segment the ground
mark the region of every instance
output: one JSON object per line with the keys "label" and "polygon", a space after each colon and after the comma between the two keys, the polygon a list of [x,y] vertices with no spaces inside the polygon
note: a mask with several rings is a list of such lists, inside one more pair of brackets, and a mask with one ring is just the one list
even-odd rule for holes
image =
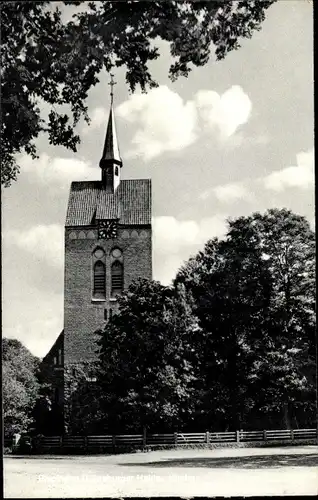
{"label": "ground", "polygon": [[92,456],[9,456],[4,458],[4,488],[5,498],[113,497],[134,496],[180,496],[188,498],[192,496],[238,496],[311,495],[318,495],[318,446],[295,447],[195,450],[171,450],[107,456],[98,455]]}

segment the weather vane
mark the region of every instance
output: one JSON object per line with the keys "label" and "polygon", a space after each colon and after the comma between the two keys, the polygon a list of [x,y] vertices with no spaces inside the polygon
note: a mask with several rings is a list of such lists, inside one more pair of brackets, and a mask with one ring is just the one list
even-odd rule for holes
{"label": "weather vane", "polygon": [[115,84],[116,84],[118,83],[114,81],[114,75],[112,74],[110,74],[111,79],[110,83],[107,84],[111,86],[111,90],[110,94],[111,98],[111,104],[113,104],[113,88]]}

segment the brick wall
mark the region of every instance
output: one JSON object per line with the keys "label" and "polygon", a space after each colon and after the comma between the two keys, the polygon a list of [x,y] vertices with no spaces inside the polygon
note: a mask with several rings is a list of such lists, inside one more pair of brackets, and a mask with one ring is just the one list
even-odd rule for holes
{"label": "brick wall", "polygon": [[[111,309],[115,312],[117,308],[117,301],[110,297],[111,284],[110,268],[111,264],[110,255],[111,250],[116,247],[120,248],[123,252],[124,274],[124,288],[127,289],[131,282],[140,277],[152,279],[152,236],[151,227],[139,227],[119,228],[117,238],[113,240],[97,240],[97,231],[93,228],[72,229],[68,227],[65,231],[65,272],[64,295],[64,363],[68,365],[96,360],[94,340],[95,340],[94,331],[105,324],[104,309]],[[105,251],[106,279],[106,300],[101,301],[92,299],[93,272],[93,259],[92,255],[97,246]]]}

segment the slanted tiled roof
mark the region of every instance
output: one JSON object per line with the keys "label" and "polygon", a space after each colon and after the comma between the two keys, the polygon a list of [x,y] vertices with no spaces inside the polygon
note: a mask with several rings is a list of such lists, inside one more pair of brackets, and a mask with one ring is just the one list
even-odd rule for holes
{"label": "slanted tiled roof", "polygon": [[98,202],[96,209],[96,219],[104,220],[107,219],[120,219],[120,201],[117,190],[114,194],[106,192],[105,190],[100,190]]}
{"label": "slanted tiled roof", "polygon": [[141,179],[139,180],[127,180],[121,181],[119,188],[119,192],[121,207],[121,214],[120,223],[122,224],[135,225],[133,224],[142,225],[151,224],[151,181],[148,179]]}
{"label": "slanted tiled roof", "polygon": [[121,180],[120,184],[115,194],[110,193],[106,193],[101,181],[95,181],[73,182],[71,186],[66,219],[66,227],[91,225],[94,219],[119,219],[119,223],[125,225],[147,225],[151,224],[151,181],[148,179],[133,179],[131,180]]}
{"label": "slanted tiled roof", "polygon": [[68,204],[66,220],[66,226],[87,225],[91,224],[96,211],[100,188],[100,181],[93,181],[89,182],[72,182]]}

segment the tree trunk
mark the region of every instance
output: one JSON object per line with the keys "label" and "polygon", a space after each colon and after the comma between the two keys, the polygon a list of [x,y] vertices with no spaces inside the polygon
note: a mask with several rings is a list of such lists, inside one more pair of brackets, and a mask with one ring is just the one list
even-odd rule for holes
{"label": "tree trunk", "polygon": [[289,430],[292,428],[291,423],[289,408],[288,402],[284,402],[283,405],[284,420],[285,428]]}

